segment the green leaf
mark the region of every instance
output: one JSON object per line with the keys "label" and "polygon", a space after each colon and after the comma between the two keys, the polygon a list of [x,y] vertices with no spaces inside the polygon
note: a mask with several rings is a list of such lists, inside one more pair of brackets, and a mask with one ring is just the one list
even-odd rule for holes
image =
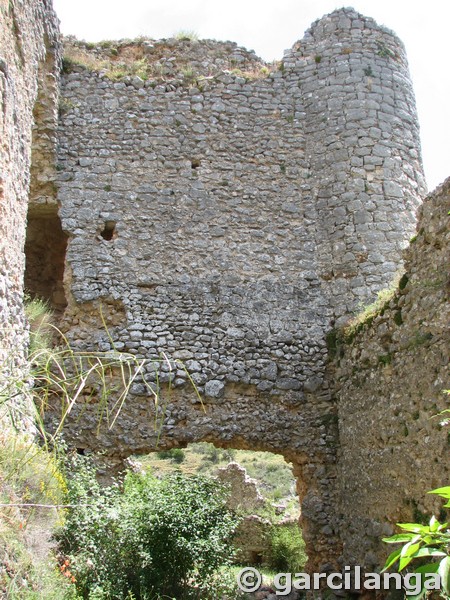
{"label": "green leaf", "polygon": [[448,523],[440,523],[433,515],[430,521],[430,532],[434,532],[441,531],[446,529],[448,525]]}
{"label": "green leaf", "polygon": [[412,556],[406,556],[400,558],[398,570],[399,572],[406,568],[407,565],[412,561],[414,557]]}
{"label": "green leaf", "polygon": [[438,488],[427,492],[427,493],[432,494],[437,494],[446,499],[450,499],[450,486],[446,486],[444,487]]}
{"label": "green leaf", "polygon": [[397,523],[397,526],[404,530],[409,531],[416,533],[427,533],[429,532],[429,528],[428,526],[424,526],[417,523]]}
{"label": "green leaf", "polygon": [[383,572],[390,568],[399,558],[401,553],[401,549],[399,548],[390,554],[386,560],[385,564],[382,570],[382,572]]}
{"label": "green leaf", "polygon": [[416,568],[415,571],[417,573],[427,574],[428,573],[435,573],[438,571],[439,565],[441,563],[435,562],[437,563],[429,563]]}
{"label": "green leaf", "polygon": [[435,539],[433,536],[429,535],[425,535],[421,538],[423,542],[423,543],[428,545],[434,543],[435,543]]}
{"label": "green leaf", "polygon": [[401,550],[400,557],[399,567],[399,571],[402,571],[411,561],[416,556],[416,552],[420,549],[420,543],[414,543],[410,542],[405,544]]}
{"label": "green leaf", "polygon": [[415,557],[432,556],[446,556],[446,553],[442,551],[437,548],[429,547],[425,547],[427,548],[421,548],[416,552]]}
{"label": "green leaf", "polygon": [[406,533],[402,534],[398,534],[391,536],[387,538],[383,538],[383,541],[387,543],[391,543],[408,542],[412,540],[415,536],[415,534],[411,533],[409,534]]}
{"label": "green leaf", "polygon": [[450,556],[446,556],[445,558],[440,561],[438,571],[437,571],[441,578],[441,584],[442,588],[447,595],[450,595]]}

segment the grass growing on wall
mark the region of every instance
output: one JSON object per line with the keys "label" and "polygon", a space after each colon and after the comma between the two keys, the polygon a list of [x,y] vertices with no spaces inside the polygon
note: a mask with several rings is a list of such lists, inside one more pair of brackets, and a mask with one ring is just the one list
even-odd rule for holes
{"label": "grass growing on wall", "polygon": [[342,334],[344,341],[351,341],[356,334],[365,326],[371,324],[375,317],[382,314],[392,300],[394,299],[398,292],[400,283],[404,277],[397,275],[389,287],[383,289],[378,292],[376,300],[363,308],[353,317],[350,320],[344,328]]}
{"label": "grass growing on wall", "polygon": [[[195,68],[191,63],[191,58],[185,49],[185,42],[197,42],[196,33],[187,31],[180,31],[172,41],[160,40],[157,44],[157,51],[149,54],[145,42],[152,43],[146,38],[138,38],[134,40],[104,41],[97,44],[82,42],[73,43],[68,40],[65,45],[62,67],[63,73],[70,73],[81,69],[97,73],[101,72],[104,76],[113,81],[120,81],[127,77],[138,77],[144,81],[150,80],[152,85],[177,78],[185,86],[202,86],[206,80],[224,73],[223,68],[217,68],[213,65]],[[222,63],[227,65],[225,71],[235,77],[240,77],[248,81],[267,78],[271,72],[279,69],[279,62],[268,64],[259,61],[249,66],[240,68],[236,60],[224,53],[221,57]],[[170,62],[170,69],[166,63],[168,57],[176,57],[175,62]],[[61,108],[63,113],[68,108],[63,99]]]}

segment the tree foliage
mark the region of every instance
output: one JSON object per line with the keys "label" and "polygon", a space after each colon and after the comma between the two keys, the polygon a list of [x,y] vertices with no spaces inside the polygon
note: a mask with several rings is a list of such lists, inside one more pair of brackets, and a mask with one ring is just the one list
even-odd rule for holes
{"label": "tree foliage", "polygon": [[122,488],[116,484],[102,489],[96,481],[92,467],[77,458],[76,474],[68,477],[68,503],[75,506],[67,511],[65,523],[58,534],[60,548],[70,565],[79,593],[85,598],[122,599],[126,598],[149,599],[164,597],[181,599],[190,598],[215,598],[215,592],[211,587],[216,571],[231,559],[232,548],[231,537],[237,525],[237,519],[226,507],[227,489],[214,479],[197,476],[188,478],[176,473],[160,481],[151,475],[128,473]]}

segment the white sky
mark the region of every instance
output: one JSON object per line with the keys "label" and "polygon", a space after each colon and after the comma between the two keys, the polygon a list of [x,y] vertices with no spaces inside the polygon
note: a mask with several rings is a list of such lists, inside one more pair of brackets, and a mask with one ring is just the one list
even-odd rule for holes
{"label": "white sky", "polygon": [[[168,37],[181,30],[194,30],[200,37],[234,41],[250,49],[266,60],[282,59],[284,50],[303,37],[304,31],[318,18],[342,6],[337,0],[126,0],[52,0],[60,21],[63,34],[72,34],[81,39],[94,42],[106,39],[132,38],[143,35],[156,39]],[[415,91],[421,128],[423,159],[428,186],[430,191],[450,175],[450,119],[448,106],[450,102],[450,2],[445,0],[354,0],[348,3],[358,11],[395,31],[405,44]]]}

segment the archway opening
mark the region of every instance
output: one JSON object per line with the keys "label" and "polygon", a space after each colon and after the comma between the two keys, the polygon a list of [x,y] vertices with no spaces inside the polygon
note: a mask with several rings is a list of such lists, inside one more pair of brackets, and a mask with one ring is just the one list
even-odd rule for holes
{"label": "archway opening", "polygon": [[208,442],[189,443],[185,448],[174,448],[131,458],[131,464],[134,469],[150,472],[158,478],[163,478],[171,474],[180,473],[186,476],[204,475],[216,478],[229,488],[228,506],[241,518],[233,543],[235,547],[234,562],[237,565],[257,567],[269,581],[272,572],[298,572],[303,571],[308,559],[299,524],[300,507],[292,465],[286,461],[282,455],[269,452],[219,448]]}

